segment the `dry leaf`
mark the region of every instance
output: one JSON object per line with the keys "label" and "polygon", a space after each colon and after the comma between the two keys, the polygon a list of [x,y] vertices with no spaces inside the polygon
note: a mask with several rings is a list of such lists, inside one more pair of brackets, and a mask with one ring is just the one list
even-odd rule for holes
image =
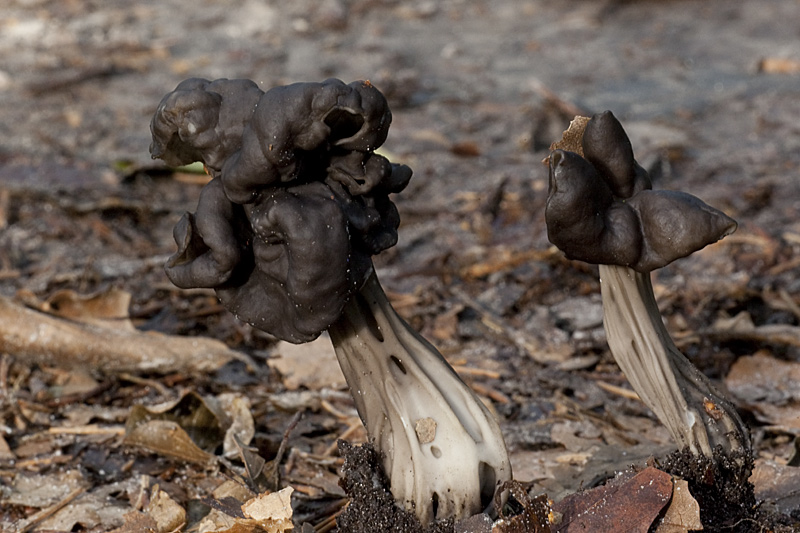
{"label": "dry leaf", "polygon": [[800,363],[780,360],[760,351],[752,356],[745,356],[737,359],[725,379],[725,383],[732,394],[746,402],[758,419],[766,423],[787,429],[800,429]]}
{"label": "dry leaf", "polygon": [[666,511],[655,530],[654,533],[687,533],[691,531],[704,530],[700,518],[700,508],[698,503],[691,494],[686,480],[674,480],[672,498]]}
{"label": "dry leaf", "polygon": [[136,511],[132,511],[124,515],[125,522],[124,525],[109,532],[110,533],[148,533],[157,531],[157,523],[153,518],[143,513]]}
{"label": "dry leaf", "polygon": [[248,398],[236,393],[226,393],[218,396],[217,399],[220,407],[230,421],[230,423],[226,430],[223,442],[223,455],[227,458],[235,457],[239,455],[240,446],[246,446],[251,442],[255,434],[255,422],[252,415],[251,405]]}
{"label": "dry leaf", "polygon": [[672,480],[670,475],[652,467],[648,467],[637,474],[618,477],[604,486],[570,495],[553,506],[553,510],[563,515],[561,522],[553,527],[553,531],[560,533],[584,533],[590,531],[594,533],[646,533],[661,511],[669,501],[672,493]]}
{"label": "dry leaf", "polygon": [[203,465],[213,462],[214,456],[200,449],[177,423],[165,420],[152,420],[147,422],[137,425],[126,431],[123,443],[130,446],[139,447],[161,455],[176,458],[183,461]]}
{"label": "dry leaf", "polygon": [[739,398],[748,402],[765,401],[771,403],[783,403],[790,400],[800,401],[800,363],[780,360],[770,356],[762,351],[751,356],[739,357],[732,366],[725,380],[726,385],[733,394]]}
{"label": "dry leaf", "polygon": [[734,340],[743,340],[774,345],[800,346],[800,327],[787,324],[771,324],[755,326],[749,314],[744,311],[729,319],[720,320],[715,323],[713,328],[699,332],[704,337],[725,341]]}
{"label": "dry leaf", "polygon": [[192,392],[186,394],[173,404],[157,410],[152,410],[140,405],[133,407],[126,423],[124,444],[145,448],[159,454],[198,464],[209,464],[215,457],[210,453],[224,440],[224,430],[218,416],[199,395]]}
{"label": "dry leaf", "polygon": [[507,490],[522,507],[522,512],[510,517],[503,512],[504,505],[500,502],[500,491],[496,492],[494,506],[501,518],[492,527],[492,533],[551,533],[550,515],[552,511],[546,495],[541,495],[534,498],[530,497],[525,489],[519,482],[513,480],[503,483],[502,490]]}
{"label": "dry leaf", "polygon": [[17,458],[11,449],[5,439],[1,434],[0,436],[0,461],[11,461]]}
{"label": "dry leaf", "polygon": [[276,522],[283,521],[291,524],[292,513],[291,498],[293,491],[293,487],[287,487],[279,491],[269,494],[263,494],[259,495],[242,505],[242,512],[248,517],[254,520],[265,521],[271,520]]}
{"label": "dry leaf", "polygon": [[1,503],[5,505],[18,505],[36,508],[46,507],[59,501],[76,489],[85,486],[87,481],[78,470],[70,470],[46,475],[28,475],[16,474],[10,486],[3,487]]}
{"label": "dry leaf", "polygon": [[763,461],[757,460],[750,482],[754,485],[755,495],[758,500],[774,505],[778,511],[788,514],[800,508],[800,468],[778,464],[773,461]]}
{"label": "dry leaf", "polygon": [[278,492],[261,494],[249,500],[239,508],[226,512],[223,507],[213,509],[201,522],[198,527],[198,533],[281,533],[293,529],[292,518],[291,495],[293,491],[292,487],[287,487]]}
{"label": "dry leaf", "polygon": [[157,484],[152,489],[150,500],[145,513],[156,522],[156,529],[158,533],[171,533],[179,530],[186,524],[186,511],[165,492],[161,490]]}
{"label": "dry leaf", "polygon": [[278,371],[283,377],[283,384],[290,390],[296,390],[302,387],[312,390],[318,390],[324,388],[340,389],[345,387],[346,383],[327,332],[323,334],[314,341],[298,345],[282,341],[278,343],[272,352],[273,356],[266,361],[271,368]]}
{"label": "dry leaf", "polygon": [[135,329],[129,318],[129,308],[132,294],[122,290],[114,289],[91,295],[81,295],[69,289],[56,292],[41,305],[41,310],[57,316],[88,324],[94,324],[102,327],[117,328],[131,331]]}

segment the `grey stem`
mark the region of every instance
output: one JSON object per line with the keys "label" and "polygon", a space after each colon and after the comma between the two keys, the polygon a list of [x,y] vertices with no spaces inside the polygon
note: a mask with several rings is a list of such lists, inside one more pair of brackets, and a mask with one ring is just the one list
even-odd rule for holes
{"label": "grey stem", "polygon": [[393,309],[373,271],[362,290],[347,304],[341,317],[329,330],[336,354],[371,440],[383,457],[383,462],[395,499],[407,509],[414,511],[423,525],[437,518],[449,517],[464,518],[481,511],[490,503],[497,484],[511,479],[511,467],[498,423],[486,407],[431,344],[413,330]]}
{"label": "grey stem", "polygon": [[663,323],[653,292],[650,276],[623,266],[600,264],[599,268],[606,335],[612,354],[634,389],[643,401],[667,428],[681,447],[687,447],[694,453],[712,457],[713,449],[719,445],[727,452],[749,449],[750,443],[748,430],[734,408],[699,370],[678,350]]}

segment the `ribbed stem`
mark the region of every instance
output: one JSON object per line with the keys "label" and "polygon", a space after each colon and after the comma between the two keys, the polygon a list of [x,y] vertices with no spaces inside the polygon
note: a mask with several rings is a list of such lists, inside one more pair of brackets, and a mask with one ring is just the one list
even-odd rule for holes
{"label": "ribbed stem", "polygon": [[418,516],[423,525],[437,518],[453,516],[463,518],[481,511],[490,503],[497,484],[511,479],[511,468],[499,425],[489,411],[432,345],[413,330],[394,310],[373,272],[363,288],[347,305],[341,317],[329,330],[338,359],[354,398],[357,409],[377,450],[383,453],[384,466],[395,499]]}
{"label": "ribbed stem", "polygon": [[653,292],[650,275],[640,273],[627,267],[601,264],[599,268],[606,335],[614,358],[642,400],[668,429],[679,445],[711,458],[714,447],[720,445],[728,452],[750,448],[749,433],[734,407],[688,359],[678,350],[663,323]]}

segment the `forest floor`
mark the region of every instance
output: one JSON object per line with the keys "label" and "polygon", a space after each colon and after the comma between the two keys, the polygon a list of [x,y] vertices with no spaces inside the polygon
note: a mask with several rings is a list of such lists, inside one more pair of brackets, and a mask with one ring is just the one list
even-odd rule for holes
{"label": "forest floor", "polygon": [[[295,530],[328,532],[347,500],[338,482],[343,464],[336,441],[364,442],[366,436],[326,338],[304,346],[290,346],[239,322],[220,305],[211,290],[179,290],[168,282],[162,266],[175,249],[171,228],[185,211],[193,211],[206,175],[171,171],[149,158],[149,121],[161,97],[186,78],[251,78],[265,88],[296,81],[368,79],[387,95],[395,118],[382,153],[415,170],[410,186],[394,198],[402,219],[398,245],[375,258],[379,278],[400,314],[436,345],[500,419],[516,478],[555,501],[673,449],[669,435],[631,389],[607,349],[596,267],[568,260],[547,241],[543,212],[549,183],[542,161],[574,115],[612,110],[630,135],[637,159],[653,175],[655,187],[688,191],[738,220],[736,234],[652,274],[664,320],[682,351],[732,399],[752,431],[755,454],[753,482],[760,507],[800,518],[800,363],[800,3],[795,0],[715,1],[591,1],[341,0],[157,2],[9,0],[0,23],[0,523],[0,530],[20,531],[138,531],[160,503],[195,529],[211,507],[223,516],[249,461],[266,460],[268,488],[292,487]],[[27,335],[26,349],[9,349],[21,331]],[[89,329],[104,340],[80,338]],[[208,431],[192,434],[200,418]]]}

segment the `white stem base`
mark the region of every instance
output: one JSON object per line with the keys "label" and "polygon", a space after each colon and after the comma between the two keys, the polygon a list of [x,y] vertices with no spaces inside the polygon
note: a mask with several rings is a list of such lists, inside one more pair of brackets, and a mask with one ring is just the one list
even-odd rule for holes
{"label": "white stem base", "polygon": [[609,346],[616,361],[642,400],[668,429],[679,445],[712,458],[713,448],[720,444],[727,451],[750,449],[749,432],[735,409],[715,388],[708,379],[678,350],[664,325],[656,303],[649,274],[642,274],[627,267],[611,265],[599,265],[604,315],[604,323]]}
{"label": "white stem base", "polygon": [[464,518],[481,511],[490,503],[497,485],[511,478],[511,467],[498,422],[434,347],[412,329],[394,310],[373,272],[363,288],[346,307],[342,316],[329,330],[339,362],[355,400],[357,409],[377,450],[383,454],[384,467],[395,499],[418,516],[422,524],[444,517]]}

